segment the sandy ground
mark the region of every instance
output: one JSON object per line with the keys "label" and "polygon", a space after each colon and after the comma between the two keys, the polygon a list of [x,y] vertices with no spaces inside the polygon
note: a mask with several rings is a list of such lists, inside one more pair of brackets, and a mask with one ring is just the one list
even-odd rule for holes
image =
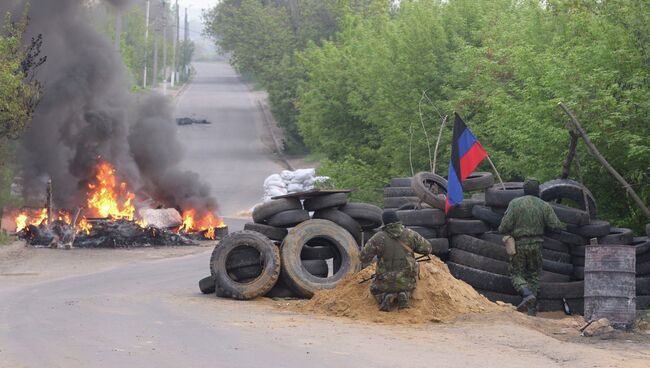
{"label": "sandy ground", "polygon": [[[146,292],[148,299],[174,310],[174,320],[197,319],[201,321],[201,329],[235,335],[227,344],[234,357],[241,350],[267,344],[263,336],[270,336],[274,345],[298,355],[334,354],[348,363],[360,362],[364,365],[416,367],[423,366],[456,367],[465,366],[500,367],[520,366],[535,367],[647,367],[650,360],[650,335],[643,333],[627,333],[621,332],[601,338],[581,338],[577,329],[583,322],[579,317],[566,318],[558,314],[547,314],[542,318],[532,318],[510,311],[465,315],[451,323],[429,323],[414,325],[391,325],[296,312],[299,305],[306,301],[260,299],[248,302],[233,301],[199,294],[194,281],[191,287]],[[54,250],[25,247],[20,241],[0,248],[0,295],[11,295],[12,291],[21,290],[78,279],[94,279],[107,280],[135,268],[149,274],[148,267],[180,265],[184,262],[203,263],[207,261],[212,245],[137,249],[94,249]],[[78,299],[66,295],[65,302],[70,307],[95,305],[89,310],[110,315],[125,313],[118,305],[119,293],[106,302],[93,295]],[[0,337],[0,367],[34,366],[23,362],[15,355],[3,356],[2,341]],[[87,366],[80,357],[75,357],[81,363],[51,364],[55,366],[78,367]],[[142,291],[134,291],[134,295],[128,297],[130,303],[141,304],[138,300]],[[269,366],[303,367],[301,358],[290,364]],[[108,331],[88,332],[103,341]],[[113,366],[123,361],[113,357],[109,365],[98,364],[97,366]],[[189,330],[187,338],[194,336],[191,320],[186,322]],[[117,346],[112,353],[130,350],[128,346]],[[268,358],[263,354],[253,361],[261,363]],[[243,366],[255,366],[236,359]],[[163,337],[154,334],[148,341]],[[97,294],[104,295],[100,285]],[[147,361],[156,361],[150,356]],[[376,362],[390,362],[385,365]]]}

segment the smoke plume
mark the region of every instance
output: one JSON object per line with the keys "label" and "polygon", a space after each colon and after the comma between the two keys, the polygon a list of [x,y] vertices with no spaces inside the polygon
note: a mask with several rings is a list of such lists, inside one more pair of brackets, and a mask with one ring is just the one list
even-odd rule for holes
{"label": "smoke plume", "polygon": [[[84,0],[30,0],[28,37],[41,33],[43,37],[42,54],[47,56],[47,61],[38,72],[37,78],[45,85],[41,100],[29,129],[23,134],[20,158],[26,195],[43,193],[43,182],[51,177],[54,188],[54,200],[60,208],[73,208],[84,204],[87,185],[93,178],[95,166],[99,159],[107,161],[116,167],[119,176],[137,193],[145,193],[164,206],[216,211],[216,203],[207,186],[200,181],[197,174],[183,171],[180,166],[183,150],[177,136],[171,109],[165,98],[151,94],[134,95],[129,92],[130,86],[128,75],[121,58],[107,38],[97,33],[87,20],[87,8]],[[0,6],[0,11],[11,11],[15,15],[23,14],[24,4],[9,9],[4,5]],[[123,7],[130,0],[104,0],[117,7]]]}

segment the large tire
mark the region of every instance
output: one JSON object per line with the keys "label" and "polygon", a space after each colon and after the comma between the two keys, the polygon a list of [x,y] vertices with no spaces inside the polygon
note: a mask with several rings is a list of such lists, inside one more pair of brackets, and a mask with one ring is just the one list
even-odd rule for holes
{"label": "large tire", "polygon": [[[260,255],[254,248],[247,247],[236,249],[232,252],[226,265],[226,269],[229,270],[233,268],[237,268],[255,265],[260,265]],[[210,259],[210,263],[209,265],[212,276],[216,276],[216,271],[214,267],[218,254],[220,246],[224,241],[231,241],[224,238],[213,250]]]}
{"label": "large tire", "polygon": [[440,237],[438,231],[434,228],[418,226],[408,226],[407,228],[411,230],[416,232],[426,239],[435,238]]}
{"label": "large tire", "polygon": [[576,280],[584,280],[584,266],[574,266],[574,271],[573,278]]}
{"label": "large tire", "polygon": [[399,219],[404,226],[417,226],[432,227],[444,225],[446,221],[445,212],[439,209],[421,209],[419,210],[401,210],[396,212]]}
{"label": "large tire", "polygon": [[517,306],[522,300],[520,295],[513,295],[500,293],[492,291],[482,290],[478,289],[477,291],[491,301],[495,302],[499,301],[511,304]]}
{"label": "large tire", "polygon": [[481,201],[472,199],[464,199],[460,204],[455,205],[450,208],[447,214],[448,217],[453,218],[465,219],[469,219],[473,218],[473,207],[483,204],[485,202]]}
{"label": "large tire", "polygon": [[546,201],[552,201],[560,199],[568,199],[578,204],[582,210],[586,210],[584,199],[583,190],[587,196],[587,200],[589,205],[589,209],[592,218],[595,218],[597,213],[596,202],[594,197],[590,191],[583,185],[573,180],[567,179],[556,179],[544,183],[540,185],[540,198]]}
{"label": "large tire", "polygon": [[544,238],[543,248],[559,252],[563,252],[569,254],[570,252],[570,247],[566,244],[554,239],[553,239],[546,236]]}
{"label": "large tire", "polygon": [[[318,290],[334,288],[345,276],[358,270],[359,266],[359,253],[357,245],[353,237],[345,230],[329,220],[316,219],[303,222],[291,230],[283,242],[281,249],[283,276],[288,285],[305,297],[310,297]],[[323,278],[316,277],[306,272],[301,262],[301,250],[307,242],[315,238],[327,239],[335,248],[341,260],[340,266],[331,277]]]}
{"label": "large tire", "polygon": [[301,298],[301,296],[289,287],[284,281],[282,275],[277,282],[271,290],[265,294],[265,297],[272,298]]}
{"label": "large tire", "polygon": [[552,239],[557,240],[566,244],[577,246],[583,246],[588,243],[584,238],[576,234],[574,234],[564,231],[559,232],[561,233],[550,233],[544,234],[548,237]]}
{"label": "large tire", "polygon": [[488,207],[480,205],[476,205],[472,207],[472,216],[496,228],[496,227],[500,226],[503,216],[503,214],[500,214],[493,211]]}
{"label": "large tire", "polygon": [[464,192],[479,191],[484,190],[493,186],[495,181],[492,173],[488,172],[472,172],[462,183],[462,188]]}
{"label": "large tire", "polygon": [[248,223],[244,225],[244,230],[255,231],[267,237],[272,240],[278,241],[282,241],[287,234],[287,229],[278,227],[274,227],[269,225],[254,223]]}
{"label": "large tire", "polygon": [[362,229],[358,222],[351,217],[345,213],[336,209],[332,208],[329,208],[317,211],[313,214],[313,219],[322,219],[331,221],[348,231],[354,238],[358,246],[362,245],[361,244],[361,237]]}
{"label": "large tire", "polygon": [[559,220],[567,224],[571,224],[580,226],[588,224],[590,220],[588,213],[586,211],[554,203],[549,203]]}
{"label": "large tire", "polygon": [[508,182],[503,184],[506,186],[504,191],[501,184],[495,184],[493,187],[486,189],[485,196],[485,205],[491,207],[499,207],[506,208],[511,201],[516,198],[524,195],[522,182]]}
{"label": "large tire", "polygon": [[412,178],[408,177],[403,177],[401,178],[395,178],[391,179],[390,184],[391,187],[410,187],[412,182]]}
{"label": "large tire", "polygon": [[291,210],[302,209],[302,206],[300,200],[293,198],[282,198],[259,204],[254,207],[252,215],[254,223],[266,223],[266,220],[272,216],[278,213]]}
{"label": "large tire", "polygon": [[509,265],[507,262],[495,260],[458,249],[451,249],[449,253],[449,261],[476,269],[485,271],[505,276],[509,276]]}
{"label": "large tire", "polygon": [[480,220],[476,220],[460,219],[450,218],[447,222],[447,226],[449,233],[453,235],[460,234],[481,234],[490,231],[490,229],[485,223]]}
{"label": "large tire", "polygon": [[650,276],[650,262],[646,262],[644,263],[637,263],[636,266],[636,275],[639,276]]}
{"label": "large tire", "polygon": [[567,253],[563,252],[559,252],[548,249],[542,249],[542,253],[543,259],[549,260],[551,261],[569,264],[571,263],[571,255]]}
{"label": "large tire", "polygon": [[[264,295],[274,286],[279,277],[281,265],[280,260],[280,252],[270,239],[256,232],[243,230],[239,232],[231,233],[222,240],[218,248],[218,253],[214,264],[216,284],[221,291],[232,298],[245,300]],[[255,249],[259,252],[262,266],[262,271],[260,275],[254,279],[247,282],[242,283],[232,279],[228,271],[226,266],[230,254],[239,247],[250,247]]]}
{"label": "large tire", "polygon": [[555,262],[547,259],[543,259],[543,270],[555,273],[569,276],[573,275],[574,271],[573,265],[569,263]]}
{"label": "large tire", "polygon": [[633,234],[631,229],[623,228],[611,228],[609,234],[605,236],[598,238],[598,243],[601,244],[624,245],[629,245],[633,243]]}
{"label": "large tire", "polygon": [[636,299],[636,310],[649,310],[650,308],[650,295],[644,295],[642,296],[637,296]]}
{"label": "large tire", "polygon": [[571,247],[571,251],[570,253],[572,257],[578,257],[585,258],[585,256],[586,246],[582,245],[584,246],[573,246]]}
{"label": "large tire", "polygon": [[567,231],[581,236],[586,238],[601,237],[608,235],[611,227],[609,222],[601,220],[591,220],[590,223],[582,226],[578,226],[569,224],[567,226]]}
{"label": "large tire", "polygon": [[637,278],[636,279],[636,294],[637,296],[642,295],[650,295],[650,277],[639,277]]}
{"label": "large tire", "polygon": [[[562,299],[538,299],[538,311],[541,312],[564,311],[564,305]],[[572,314],[584,315],[584,298],[572,298],[566,300],[571,310]]]}
{"label": "large tire", "polygon": [[514,295],[518,294],[513,287],[509,277],[488,272],[457,264],[453,262],[448,262],[447,264],[451,274],[457,278],[464,281],[475,288],[489,291],[493,291],[501,293]]}
{"label": "large tire", "polygon": [[382,209],[372,204],[360,203],[348,203],[348,204],[340,208],[340,211],[346,214],[355,220],[361,227],[365,231],[375,229],[382,226]]}
{"label": "large tire", "polygon": [[430,244],[432,248],[432,254],[433,254],[441,258],[446,258],[449,252],[449,242],[447,238],[433,238],[431,239],[427,239]]}
{"label": "large tire", "polygon": [[328,276],[329,269],[326,260],[301,260],[303,266],[306,271],[315,276],[324,278]]}
{"label": "large tire", "polygon": [[384,207],[385,209],[394,208],[399,208],[407,204],[415,204],[413,205],[420,203],[420,199],[416,196],[412,197],[392,197],[384,198]]}
{"label": "large tire", "polygon": [[306,260],[321,260],[332,259],[336,257],[336,253],[331,246],[327,245],[318,245],[314,246],[306,245],[302,248],[301,255],[301,259]]}
{"label": "large tire", "polygon": [[564,282],[552,283],[544,282],[540,283],[540,288],[539,292],[538,297],[542,299],[559,299],[564,298],[571,299],[584,298],[584,281],[575,281],[573,282]]}
{"label": "large tire", "polygon": [[572,279],[569,275],[559,274],[543,270],[542,271],[540,275],[540,282],[568,282]]}
{"label": "large tire", "polygon": [[634,237],[633,240],[632,245],[635,246],[635,250],[637,257],[644,254],[649,253],[650,253],[650,237],[645,236],[643,237]]}
{"label": "large tire", "polygon": [[205,294],[211,294],[215,293],[215,280],[214,276],[211,275],[204,278],[199,281],[199,287],[202,293]]}
{"label": "large tire", "polygon": [[274,215],[267,219],[268,225],[276,227],[286,228],[290,228],[300,223],[310,219],[309,213],[307,210],[299,209],[291,210],[280,212]]}
{"label": "large tire", "polygon": [[303,204],[305,210],[310,211],[315,211],[327,208],[337,207],[336,208],[346,205],[348,197],[347,193],[332,193],[334,194],[329,194],[310,198],[306,199]]}
{"label": "large tire", "polygon": [[452,237],[450,242],[451,248],[455,248],[486,257],[497,260],[508,262],[509,258],[505,250],[505,246],[497,244],[467,235],[460,234],[462,235],[456,235]]}
{"label": "large tire", "polygon": [[447,180],[440,176],[429,172],[420,172],[414,176],[411,186],[419,198],[424,202],[435,208],[444,209],[445,205],[447,188]]}
{"label": "large tire", "polygon": [[415,191],[409,186],[407,187],[385,187],[384,190],[384,197],[411,197],[416,196]]}

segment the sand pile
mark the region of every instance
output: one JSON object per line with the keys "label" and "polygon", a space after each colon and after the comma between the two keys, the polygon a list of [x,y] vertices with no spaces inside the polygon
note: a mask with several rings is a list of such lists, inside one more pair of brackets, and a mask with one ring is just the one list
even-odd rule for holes
{"label": "sand pile", "polygon": [[446,265],[437,258],[433,257],[431,261],[420,263],[420,277],[411,302],[411,308],[403,310],[395,310],[389,313],[379,311],[376,303],[369,290],[370,281],[359,285],[360,281],[368,278],[376,272],[374,265],[344,279],[335,289],[325,290],[316,293],[312,299],[299,304],[295,308],[301,312],[311,312],[335,316],[343,316],[355,319],[365,320],[382,323],[412,323],[443,322],[450,321],[463,314],[489,312],[503,310],[499,306],[489,301],[464,282],[455,278],[450,274]]}

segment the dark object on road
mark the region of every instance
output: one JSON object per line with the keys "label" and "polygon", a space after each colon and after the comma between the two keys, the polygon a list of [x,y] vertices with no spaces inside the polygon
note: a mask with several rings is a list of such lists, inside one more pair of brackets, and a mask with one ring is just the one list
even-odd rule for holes
{"label": "dark object on road", "polygon": [[181,126],[185,125],[200,124],[213,124],[205,119],[196,119],[187,117],[183,117],[181,118],[176,118],[176,121],[177,125],[181,125]]}

